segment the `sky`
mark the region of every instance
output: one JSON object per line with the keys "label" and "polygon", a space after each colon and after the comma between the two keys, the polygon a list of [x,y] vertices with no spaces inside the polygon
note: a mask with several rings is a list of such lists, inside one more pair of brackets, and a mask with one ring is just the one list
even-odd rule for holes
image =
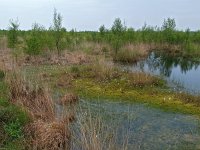
{"label": "sky", "polygon": [[132,27],[136,29],[141,28],[145,22],[149,25],[154,26],[161,26],[164,19],[169,17],[176,19],[177,28],[181,30],[188,28],[192,30],[200,30],[200,0],[0,0],[0,29],[7,29],[9,24],[9,19],[18,19],[20,23],[20,29],[26,30],[31,29],[33,23],[37,22],[38,23],[45,26],[47,28],[51,26],[52,22],[54,7],[62,15],[63,19],[63,25],[67,30],[76,29],[77,31],[84,30],[98,30],[99,26],[104,24],[107,28],[111,27],[114,20],[119,17],[128,27]]}

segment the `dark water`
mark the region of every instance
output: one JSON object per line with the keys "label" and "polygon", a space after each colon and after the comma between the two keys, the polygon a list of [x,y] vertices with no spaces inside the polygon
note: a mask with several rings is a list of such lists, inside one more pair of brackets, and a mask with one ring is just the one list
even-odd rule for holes
{"label": "dark water", "polygon": [[[113,102],[105,100],[95,100],[89,101],[81,100],[80,105],[82,109],[89,110],[93,117],[101,117],[104,123],[112,129],[116,129],[117,140],[117,144],[122,145],[124,141],[124,137],[128,135],[128,149],[132,150],[136,150],[140,149],[144,150],[148,149],[150,150],[173,149],[181,149],[179,150],[188,149],[200,149],[200,144],[199,119],[192,116],[175,113],[171,113],[156,109],[151,108],[144,105],[138,104],[133,104],[122,102]],[[109,134],[109,129],[105,131]],[[101,133],[103,134],[103,130]]]}
{"label": "dark water", "polygon": [[122,66],[125,68],[131,70],[136,70],[150,73],[156,75],[164,77],[168,82],[169,86],[173,87],[176,90],[183,90],[192,93],[199,94],[200,92],[200,63],[198,62],[194,62],[184,58],[178,57],[173,57],[163,54],[157,54],[152,52],[147,59],[136,63],[137,64]]}

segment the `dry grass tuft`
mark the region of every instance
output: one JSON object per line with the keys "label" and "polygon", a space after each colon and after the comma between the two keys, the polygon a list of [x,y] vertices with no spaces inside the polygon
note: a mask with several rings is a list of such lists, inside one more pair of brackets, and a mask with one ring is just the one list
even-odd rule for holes
{"label": "dry grass tuft", "polygon": [[104,60],[106,59],[101,59],[99,60],[94,64],[90,66],[90,71],[88,71],[92,73],[92,77],[98,80],[99,81],[105,81],[117,78],[120,76],[120,71],[116,68],[112,62],[108,62]]}
{"label": "dry grass tuft", "polygon": [[146,73],[138,72],[133,72],[135,73],[130,73],[129,76],[128,81],[131,86],[138,87],[151,86],[155,86],[160,84],[160,79],[156,77]]}
{"label": "dry grass tuft", "polygon": [[176,92],[175,97],[182,100],[183,102],[188,103],[193,103],[198,106],[200,106],[200,96],[197,96],[186,93],[177,93]]}
{"label": "dry grass tuft", "polygon": [[88,55],[81,51],[71,52],[66,52],[68,51],[64,52],[63,53],[61,56],[58,56],[52,52],[51,54],[48,54],[48,56],[40,56],[34,57],[30,56],[26,56],[24,60],[24,64],[27,65],[39,65],[43,64],[60,65],[74,65],[87,64],[92,62],[93,58],[92,56]]}
{"label": "dry grass tuft", "polygon": [[7,42],[7,37],[5,36],[1,37],[0,38],[0,50],[4,50],[8,49]]}
{"label": "dry grass tuft", "polygon": [[150,50],[151,50],[151,46],[150,45],[142,44],[132,45],[134,44],[128,44],[126,45],[119,50],[118,53],[113,55],[113,60],[116,61],[128,63],[138,62],[137,61],[142,59],[143,58],[147,57]]}
{"label": "dry grass tuft", "polygon": [[72,82],[74,78],[74,75],[71,73],[63,73],[63,75],[62,73],[58,79],[56,86],[62,88],[67,88],[72,87]]}
{"label": "dry grass tuft", "polygon": [[39,120],[27,125],[26,129],[25,127],[26,135],[27,136],[29,137],[30,143],[29,148],[34,149],[39,149],[54,150],[58,150],[69,149],[70,143],[70,132],[68,127],[65,122],[58,121],[50,122],[46,122]]}
{"label": "dry grass tuft", "polygon": [[73,93],[69,93],[65,95],[63,95],[65,96],[61,98],[59,102],[58,100],[58,104],[63,105],[73,105],[77,103],[79,98],[78,97],[78,96]]}
{"label": "dry grass tuft", "polygon": [[31,89],[27,82],[19,77],[19,75],[14,75],[9,82],[10,88],[11,97],[11,101],[16,104],[21,106],[27,110],[34,120],[36,119],[49,120],[53,120],[55,117],[55,110],[53,102],[47,90],[45,91],[44,89],[40,88]]}
{"label": "dry grass tuft", "polygon": [[[74,113],[63,115],[61,114],[62,117],[58,118],[56,112],[55,105],[48,91],[43,88],[37,87],[31,87],[19,74],[15,74],[7,81],[9,81],[11,96],[11,101],[15,104],[20,106],[26,111],[27,111],[31,118],[31,122],[27,125],[24,131],[25,133],[28,145],[28,149],[39,149],[58,150],[69,149],[70,139],[71,133],[69,129],[69,125],[74,119]],[[73,103],[75,97],[71,97],[70,102]]]}
{"label": "dry grass tuft", "polygon": [[104,123],[102,118],[97,116],[95,117],[91,117],[93,116],[90,111],[85,111],[87,112],[81,112],[82,115],[77,117],[77,126],[74,130],[74,132],[72,135],[73,142],[72,147],[73,149],[92,150],[118,150],[123,150],[127,149],[127,144],[128,138],[126,139],[124,139],[124,143],[122,145],[118,144],[117,139],[117,130],[115,125],[111,126],[108,125]]}

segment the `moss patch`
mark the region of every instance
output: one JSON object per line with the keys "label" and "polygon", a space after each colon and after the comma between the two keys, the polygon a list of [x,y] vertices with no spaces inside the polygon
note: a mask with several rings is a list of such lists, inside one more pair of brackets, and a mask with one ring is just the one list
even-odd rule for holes
{"label": "moss patch", "polygon": [[127,100],[125,101],[144,103],[154,107],[163,109],[167,111],[177,112],[195,115],[200,116],[200,107],[199,107],[195,104],[191,103],[187,103],[181,99],[177,97],[176,93],[170,92],[167,90],[155,87],[133,88],[135,87],[128,86],[130,87],[124,86],[126,85],[121,82],[116,82],[112,81],[107,83],[96,82],[95,80],[89,79],[78,79],[74,81],[74,87],[81,97],[94,98],[103,98],[117,100]]}

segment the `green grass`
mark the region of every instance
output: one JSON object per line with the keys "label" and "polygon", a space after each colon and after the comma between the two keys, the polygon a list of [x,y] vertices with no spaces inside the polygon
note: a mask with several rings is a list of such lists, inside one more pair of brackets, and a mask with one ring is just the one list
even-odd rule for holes
{"label": "green grass", "polygon": [[23,127],[24,127],[27,122],[28,124],[29,119],[27,115],[21,108],[14,105],[9,102],[9,90],[7,85],[2,81],[0,81],[0,125],[0,146],[1,148],[10,149],[14,149],[18,150],[24,149],[24,142]]}
{"label": "green grass", "polygon": [[150,88],[151,87],[139,88],[134,88],[130,86],[129,87],[122,85],[124,84],[120,81],[116,81],[107,83],[96,82],[95,80],[89,79],[79,79],[75,81],[74,82],[75,88],[77,92],[81,97],[90,98],[95,98],[117,100],[122,100],[132,102],[143,103],[156,108],[162,109],[166,111],[177,112],[186,114],[190,114],[200,116],[200,107],[193,103],[187,103],[182,99],[178,98],[176,94],[168,91],[166,88],[166,90],[158,87],[154,87]]}
{"label": "green grass", "polygon": [[[44,66],[40,66],[37,70],[43,70],[44,73],[51,74],[50,81],[45,81],[52,87],[54,91],[64,93],[68,90],[71,90],[79,94],[79,96],[87,98],[96,99],[96,98],[109,99],[114,101],[117,100],[122,100],[131,102],[142,103],[146,104],[150,106],[165,110],[165,111],[178,112],[182,113],[195,115],[200,116],[199,97],[187,94],[183,94],[171,92],[167,87],[165,81],[157,77],[152,76],[148,76],[140,74],[132,74],[124,72],[117,72],[117,76],[112,76],[112,78],[107,78],[114,72],[108,72],[108,75],[106,77],[102,77],[102,72],[97,68],[91,68],[94,66],[85,66],[72,66],[64,67],[56,66],[52,67]],[[71,79],[72,85],[70,88],[66,86],[62,87],[55,86],[60,79],[65,86],[65,78],[67,78],[70,73],[77,73],[80,75],[72,80]],[[105,72],[106,67],[101,66]],[[116,71],[115,69],[112,71]]]}

